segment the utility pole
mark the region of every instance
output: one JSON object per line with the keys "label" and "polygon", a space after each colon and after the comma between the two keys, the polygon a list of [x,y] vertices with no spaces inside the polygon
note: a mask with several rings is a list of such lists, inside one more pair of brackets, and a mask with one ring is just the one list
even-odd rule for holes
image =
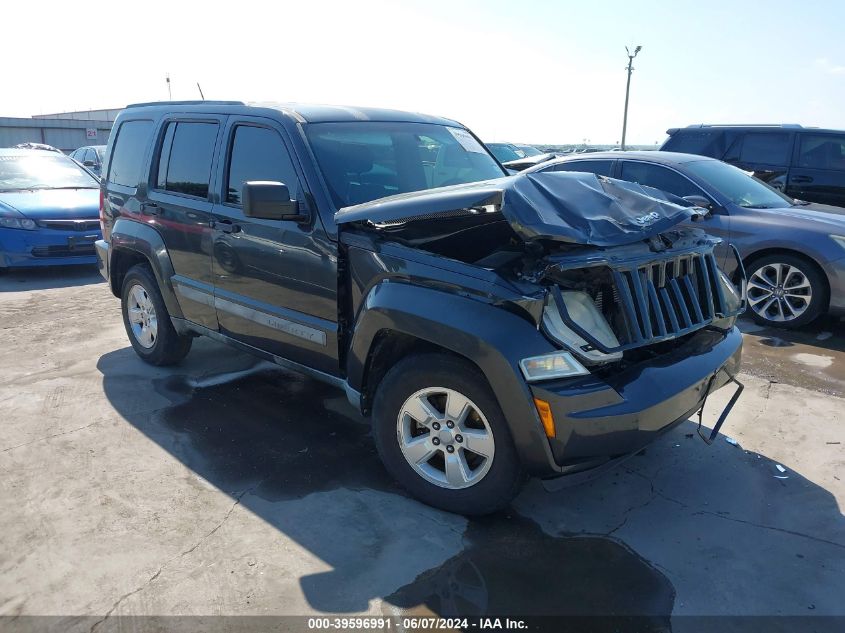
{"label": "utility pole", "polygon": [[633,69],[632,63],[634,59],[641,50],[642,46],[637,45],[632,55],[630,51],[626,45],[626,52],[629,59],[629,62],[627,66],[627,79],[625,100],[623,121],[623,125],[621,145],[623,152],[626,148],[626,141],[627,119],[629,99],[631,76]]}
{"label": "utility pole", "polygon": [[170,77],[168,72],[166,75],[166,80],[169,98],[169,100],[172,100],[171,85]]}

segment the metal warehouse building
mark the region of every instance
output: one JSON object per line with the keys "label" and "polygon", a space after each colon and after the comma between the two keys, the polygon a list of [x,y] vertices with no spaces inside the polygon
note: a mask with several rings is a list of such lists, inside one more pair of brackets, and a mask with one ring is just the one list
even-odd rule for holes
{"label": "metal warehouse building", "polygon": [[50,115],[37,115],[31,118],[22,118],[0,117],[0,147],[10,147],[23,142],[45,143],[68,153],[82,146],[89,145],[103,145],[107,143],[114,119],[121,109],[101,110],[61,113]]}

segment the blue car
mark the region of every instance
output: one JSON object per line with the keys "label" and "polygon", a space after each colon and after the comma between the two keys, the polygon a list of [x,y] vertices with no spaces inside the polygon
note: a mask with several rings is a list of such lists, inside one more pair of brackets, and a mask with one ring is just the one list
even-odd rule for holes
{"label": "blue car", "polygon": [[99,183],[92,175],[67,156],[43,151],[24,149],[0,149],[0,272],[9,268],[96,263],[94,242],[101,237],[99,218]]}

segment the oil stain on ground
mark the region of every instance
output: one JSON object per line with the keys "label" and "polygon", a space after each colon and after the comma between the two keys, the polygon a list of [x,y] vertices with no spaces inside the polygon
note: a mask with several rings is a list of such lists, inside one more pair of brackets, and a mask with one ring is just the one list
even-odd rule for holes
{"label": "oil stain on ground", "polygon": [[[393,484],[378,460],[367,425],[347,404],[341,392],[310,379],[272,369],[202,388],[182,375],[154,381],[155,391],[173,401],[173,406],[157,413],[146,432],[210,484],[230,492],[247,490],[266,501],[284,501],[334,489],[368,489],[394,494],[405,494]],[[608,537],[549,536],[533,522],[516,515],[499,514],[470,521],[463,537],[463,551],[390,595],[383,596],[385,613],[423,614],[443,616],[549,615],[614,616],[588,622],[590,630],[611,630],[635,617],[638,630],[667,630],[674,601],[674,588],[665,576],[628,548]],[[311,544],[317,556],[321,555],[319,544]],[[366,565],[366,557],[357,564]]]}
{"label": "oil stain on ground", "polygon": [[[400,607],[405,613],[446,617],[492,617],[581,616],[588,630],[612,630],[635,621],[639,631],[664,631],[669,629],[675,593],[672,585],[662,573],[625,546],[611,539],[600,537],[554,537],[542,532],[536,524],[522,517],[495,515],[471,521],[465,535],[465,550],[386,598],[387,603]],[[602,619],[590,619],[599,614]]]}

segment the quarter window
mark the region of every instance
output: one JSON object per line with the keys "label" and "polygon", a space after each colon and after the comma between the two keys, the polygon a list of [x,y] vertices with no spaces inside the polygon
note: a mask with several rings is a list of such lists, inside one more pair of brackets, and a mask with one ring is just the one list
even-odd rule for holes
{"label": "quarter window", "polygon": [[835,135],[831,134],[823,135],[807,134],[801,136],[801,145],[798,166],[805,168],[832,170],[845,170],[845,135]]}
{"label": "quarter window", "polygon": [[666,141],[661,150],[682,153],[698,154],[717,158],[721,158],[725,150],[725,133],[720,130],[679,130]]}
{"label": "quarter window", "polygon": [[680,197],[692,195],[701,195],[701,190],[687,178],[667,168],[657,165],[639,162],[627,161],[622,161],[621,179],[662,190]]}
{"label": "quarter window", "polygon": [[135,120],[122,123],[118,131],[110,162],[108,181],[118,185],[133,187],[137,186],[141,177],[142,165],[153,128],[152,120]]}
{"label": "quarter window", "polygon": [[180,121],[168,123],[160,155],[157,176],[157,187],[171,192],[184,194],[200,198],[207,198],[208,194],[212,161],[218,128],[218,123]]}
{"label": "quarter window", "polygon": [[278,133],[271,129],[242,125],[236,127],[233,139],[227,178],[226,201],[231,204],[241,205],[243,184],[248,181],[275,181],[284,183],[288,187],[292,199],[297,199],[299,193],[298,178],[287,149]]}

